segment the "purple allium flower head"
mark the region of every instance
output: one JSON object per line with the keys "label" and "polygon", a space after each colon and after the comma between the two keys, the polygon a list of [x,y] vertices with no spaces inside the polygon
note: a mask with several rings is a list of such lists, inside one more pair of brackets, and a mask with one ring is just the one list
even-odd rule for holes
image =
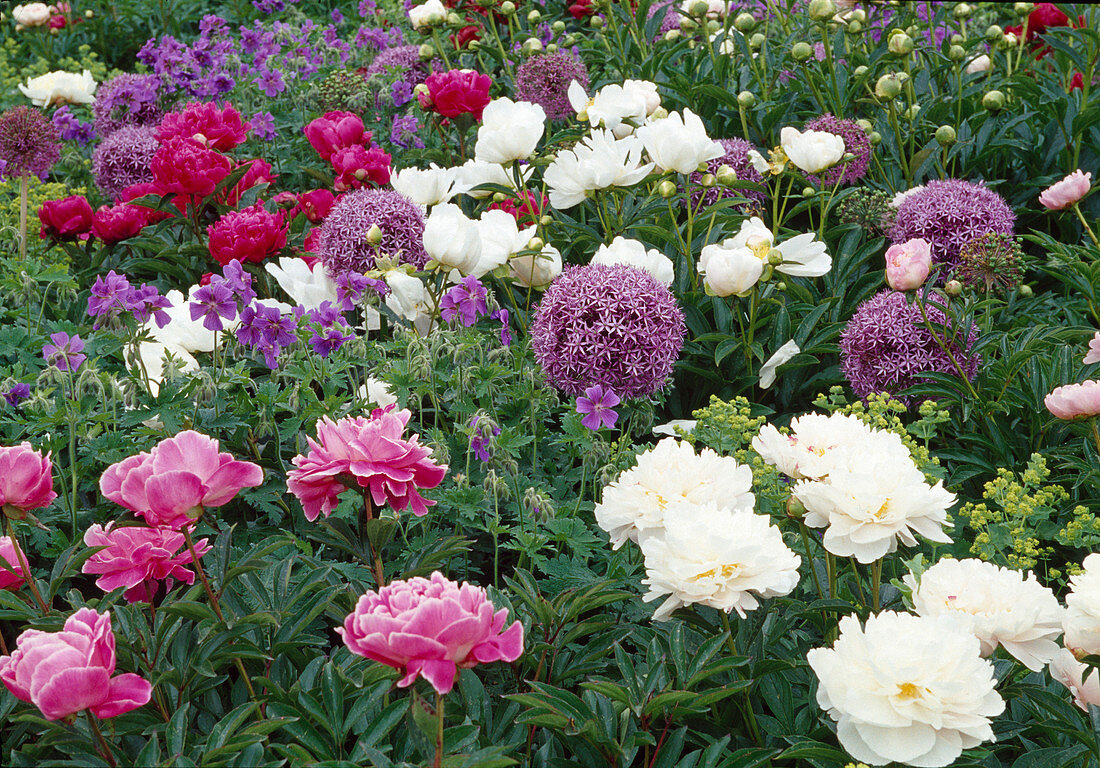
{"label": "purple allium flower head", "polygon": [[97,318],[93,328],[99,328],[115,319],[124,312],[131,310],[133,305],[133,290],[129,281],[124,275],[119,275],[112,269],[106,276],[98,275],[93,285],[87,305],[87,315]]}
{"label": "purple allium flower head", "polygon": [[106,137],[92,153],[93,171],[97,186],[102,194],[109,199],[116,199],[126,187],[139,183],[152,182],[151,162],[160,145],[154,136],[156,128],[152,126],[123,126]]}
{"label": "purple allium flower head", "polygon": [[486,304],[487,290],[473,275],[463,278],[458,285],[445,292],[440,300],[441,317],[445,322],[449,322],[458,316],[464,326],[469,327],[475,324],[479,316],[487,316],[489,312]]}
{"label": "purple allium flower head", "polygon": [[55,366],[62,371],[76,372],[87,358],[82,352],[86,343],[77,335],[70,336],[64,332],[58,332],[50,335],[51,343],[44,346],[42,351],[43,357],[47,362]]}
{"label": "purple allium flower head", "polygon": [[[924,373],[935,372],[959,375],[948,355],[942,350],[925,324],[919,307],[914,300],[911,304],[904,293],[885,290],[861,304],[842,332],[840,343],[842,371],[857,396],[861,398],[873,393],[888,392],[896,396],[898,392],[920,382]],[[933,327],[943,327],[955,358],[964,369],[969,380],[975,377],[980,360],[979,355],[969,353],[977,339],[977,329],[972,327],[963,345],[962,330],[955,330],[940,306],[925,297],[926,312]]]}
{"label": "purple allium flower head", "polygon": [[382,73],[395,72],[405,81],[414,86],[424,82],[430,71],[427,65],[420,61],[420,45],[403,45],[389,48],[380,52],[371,63],[367,69],[365,77],[369,78],[374,75]]}
{"label": "purple allium flower head", "polygon": [[563,120],[573,117],[575,112],[569,101],[567,92],[571,82],[575,79],[587,91],[589,80],[587,69],[582,61],[567,52],[556,52],[534,56],[522,63],[516,71],[516,99],[541,105],[550,120]]}
{"label": "purple allium flower head", "polygon": [[830,133],[839,136],[843,139],[846,153],[850,153],[855,156],[850,162],[837,165],[825,171],[823,177],[813,176],[808,177],[811,182],[820,186],[833,187],[839,182],[843,185],[851,185],[865,176],[873,150],[867,135],[855,121],[835,118],[832,114],[827,113],[806,123],[803,129]]}
{"label": "purple allium flower head", "polygon": [[322,226],[318,240],[318,254],[329,273],[335,279],[347,272],[362,274],[374,268],[375,247],[367,241],[368,231],[376,223],[382,229],[382,240],[378,247],[381,253],[393,256],[400,254],[400,261],[422,269],[428,258],[423,246],[424,219],[419,206],[396,191],[380,189],[361,189],[346,194],[334,205]]}
{"label": "purple allium flower head", "polygon": [[41,110],[28,107],[16,107],[0,114],[0,161],[4,162],[4,173],[7,178],[30,176],[43,177],[60,158],[60,138],[58,130],[44,115]]}
{"label": "purple allium flower head", "polygon": [[929,181],[923,189],[911,194],[903,200],[898,210],[895,224],[890,234],[893,243],[903,243],[914,238],[923,238],[931,243],[933,264],[957,265],[959,255],[963,247],[976,237],[990,233],[1013,234],[1014,213],[1002,197],[982,184],[955,179]]}
{"label": "purple allium flower head", "polygon": [[26,383],[16,383],[0,395],[9,407],[17,407],[20,402],[30,396],[30,386]]}
{"label": "purple allium flower head", "polygon": [[[725,150],[724,155],[707,163],[708,172],[714,175],[723,164],[733,169],[739,180],[764,184],[763,176],[755,169],[747,153],[756,148],[749,142],[739,138],[718,140]],[[743,189],[739,190],[721,187],[717,184],[705,190],[700,186],[702,173],[696,171],[691,174],[691,205],[697,208],[701,195],[706,206],[712,205],[724,197],[741,196],[760,204],[764,203],[766,196],[763,191]]]}
{"label": "purple allium flower head", "polygon": [[222,318],[232,322],[237,316],[238,307],[231,289],[223,282],[211,283],[196,290],[193,295],[193,300],[190,304],[190,316],[193,321],[202,318],[204,328],[213,331],[219,331],[223,329]]}
{"label": "purple allium flower head", "polygon": [[93,110],[95,130],[100,137],[106,137],[123,126],[156,126],[164,116],[164,111],[159,107],[160,79],[155,75],[121,74],[101,84],[97,89]]}
{"label": "purple allium flower head", "polygon": [[683,17],[678,11],[678,7],[680,3],[673,0],[659,0],[650,6],[647,18],[651,18],[655,15],[659,14],[663,14],[661,25],[658,32],[658,37],[662,37],[668,32],[674,29],[679,29],[680,22]]}
{"label": "purple allium flower head", "polygon": [[629,266],[592,264],[583,266],[568,266],[546,291],[536,310],[531,327],[532,348],[549,383],[566,394],[576,396],[595,384],[601,384],[625,397],[646,396],[664,387],[682,347],[686,328],[683,314],[671,292],[646,272]]}
{"label": "purple allium flower head", "polygon": [[593,431],[597,431],[603,427],[613,428],[618,418],[618,414],[613,408],[622,402],[612,389],[606,389],[601,385],[595,385],[585,390],[585,395],[577,398],[576,403],[576,413],[584,415],[581,422],[584,426]]}

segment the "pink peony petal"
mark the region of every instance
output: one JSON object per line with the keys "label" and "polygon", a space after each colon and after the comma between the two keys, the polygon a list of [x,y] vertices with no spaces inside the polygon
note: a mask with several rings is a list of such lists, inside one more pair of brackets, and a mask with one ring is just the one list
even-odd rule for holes
{"label": "pink peony petal", "polygon": [[91,707],[93,714],[99,718],[111,718],[147,704],[151,698],[152,685],[137,674],[126,673],[117,676],[110,680],[106,700],[96,706]]}
{"label": "pink peony petal", "polygon": [[32,692],[33,703],[41,710],[46,719],[54,720],[94,707],[103,701],[109,689],[109,675],[105,669],[98,667],[74,668],[70,667],[59,671]]}

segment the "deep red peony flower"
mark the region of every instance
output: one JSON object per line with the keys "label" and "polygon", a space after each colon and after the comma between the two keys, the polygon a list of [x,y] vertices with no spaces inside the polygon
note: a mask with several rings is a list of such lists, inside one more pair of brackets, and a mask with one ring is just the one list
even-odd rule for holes
{"label": "deep red peony flower", "polygon": [[[155,195],[160,196],[164,194],[157,184],[150,182],[130,185],[122,191],[116,203],[126,203],[148,195]],[[170,213],[141,206],[133,205],[143,211],[146,217],[147,223],[155,223],[171,217]]]}
{"label": "deep red peony flower", "polygon": [[579,20],[594,15],[596,11],[593,0],[575,0],[566,8],[573,18]]}
{"label": "deep red peony flower", "polygon": [[285,220],[285,212],[280,210],[274,213],[266,211],[261,202],[257,203],[251,207],[226,213],[215,223],[208,227],[209,246],[210,254],[224,267],[237,258],[242,264],[247,262],[258,263],[286,247],[288,230]]}
{"label": "deep red peony flower", "polygon": [[154,183],[160,192],[205,197],[213,193],[217,185],[229,175],[232,165],[230,159],[216,151],[209,149],[194,139],[176,137],[168,139],[155,154],[151,164]]}
{"label": "deep red peony flower", "polygon": [[330,160],[338,150],[354,146],[369,146],[371,141],[371,132],[365,131],[362,119],[357,115],[344,111],[331,111],[307,124],[303,130],[310,143],[323,160]]}
{"label": "deep red peony flower", "polygon": [[166,115],[156,129],[155,138],[163,143],[173,138],[193,138],[209,148],[225,151],[232,149],[246,140],[250,124],[242,121],[241,114],[227,102],[220,110],[214,102],[192,102],[186,106],[182,112],[173,112]]}
{"label": "deep red peony flower", "polygon": [[503,210],[512,215],[521,226],[536,224],[548,205],[547,197],[538,195],[533,191],[527,190],[525,200],[510,197],[502,201],[490,204],[489,208]]}
{"label": "deep red peony flower", "polygon": [[379,186],[389,184],[391,156],[376,146],[369,149],[357,145],[337,150],[332,156],[331,161],[337,177],[333,187],[339,192],[359,188],[369,183]]}
{"label": "deep red peony flower", "polygon": [[47,201],[39,208],[38,213],[41,224],[40,237],[61,240],[73,240],[92,231],[93,213],[89,202],[84,196],[75,195],[59,200]]}
{"label": "deep red peony flower", "polygon": [[457,34],[450,35],[450,40],[456,49],[462,49],[467,47],[470,42],[481,39],[480,30],[478,26],[470,24],[462,27]]}
{"label": "deep red peony flower", "polygon": [[148,210],[141,207],[121,203],[113,206],[102,206],[95,212],[91,228],[92,235],[109,246],[137,235],[148,222]]}
{"label": "deep red peony flower", "polygon": [[463,114],[471,114],[479,122],[484,109],[490,101],[489,92],[492,82],[490,76],[472,71],[450,70],[450,71],[430,74],[425,81],[429,94],[419,94],[420,103],[423,108],[434,111],[445,117],[453,118]]}

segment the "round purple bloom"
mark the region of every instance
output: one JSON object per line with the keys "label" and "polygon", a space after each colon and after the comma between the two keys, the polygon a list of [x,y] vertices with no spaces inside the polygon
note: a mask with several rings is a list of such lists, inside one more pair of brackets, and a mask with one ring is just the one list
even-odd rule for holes
{"label": "round purple bloom", "polygon": [[[916,302],[909,302],[905,293],[884,290],[860,305],[842,332],[840,343],[842,371],[857,396],[861,398],[873,393],[886,392],[896,396],[898,392],[920,382],[924,373],[935,372],[958,375],[958,371],[925,325],[920,309]],[[976,373],[981,357],[969,353],[978,337],[977,329],[972,326],[963,346],[960,331],[955,331],[942,308],[926,298],[925,305],[929,321],[943,340],[939,327],[946,328],[952,354],[972,381]]]}
{"label": "round purple bloom", "polygon": [[671,30],[680,28],[680,22],[683,17],[678,10],[679,3],[674,0],[668,0],[664,2],[659,0],[650,6],[647,18],[651,18],[659,13],[663,13],[661,25],[658,31],[658,36],[662,37]]}
{"label": "round purple bloom", "polygon": [[5,178],[15,178],[32,175],[38,177],[43,177],[60,158],[60,132],[40,110],[28,107],[16,107],[0,114],[0,160],[3,164]]}
{"label": "round purple bloom", "polygon": [[573,117],[575,112],[569,101],[567,92],[571,82],[575,79],[586,91],[590,82],[585,64],[569,52],[556,52],[531,57],[517,68],[515,87],[516,99],[541,105],[550,120],[563,120]]}
{"label": "round purple bloom", "polygon": [[[739,138],[718,140],[725,150],[724,155],[707,163],[708,172],[714,175],[723,164],[733,169],[739,180],[764,184],[763,176],[755,169],[747,153],[756,148],[749,142]],[[762,205],[767,197],[762,190],[741,189],[721,187],[717,184],[705,190],[699,185],[703,174],[699,172],[693,172],[690,177],[691,185],[691,205],[696,208],[702,195],[706,206],[715,204],[721,198],[737,196],[743,197]]]}
{"label": "round purple bloom", "polygon": [[152,126],[124,126],[106,137],[93,152],[92,161],[96,184],[102,194],[112,200],[118,198],[124,189],[134,184],[152,182],[151,162],[160,145],[154,136],[156,128]]}
{"label": "round purple bloom", "polygon": [[890,234],[893,243],[903,243],[914,238],[922,238],[931,243],[933,264],[957,265],[960,252],[965,245],[975,238],[990,233],[1013,234],[1014,213],[1002,197],[982,184],[955,179],[930,181],[924,188],[911,194],[903,200],[898,210],[895,224]]}
{"label": "round purple bloom", "polygon": [[96,134],[105,137],[124,126],[156,126],[165,114],[159,105],[160,78],[153,74],[142,75],[129,73],[119,75],[101,84],[97,90],[93,111]]}
{"label": "round purple bloom", "polygon": [[671,292],[646,272],[629,266],[591,264],[583,266],[567,266],[561,275],[550,285],[536,309],[531,328],[532,348],[549,383],[570,396],[580,395],[586,388],[599,384],[627,398],[648,395],[664,387],[682,347],[686,328],[683,314]]}
{"label": "round purple bloom", "polygon": [[846,153],[851,153],[854,157],[850,162],[837,165],[825,171],[823,177],[813,176],[808,177],[811,182],[820,186],[833,187],[839,182],[843,185],[851,185],[865,176],[870,160],[872,149],[869,138],[862,128],[855,121],[837,118],[831,114],[827,113],[806,123],[803,129],[830,133],[839,136],[843,139]]}
{"label": "round purple bloom", "polygon": [[424,220],[419,206],[396,191],[380,189],[361,189],[344,195],[333,207],[323,223],[318,240],[318,254],[329,273],[334,279],[347,272],[364,273],[374,268],[376,247],[367,242],[368,231],[376,224],[382,229],[382,239],[378,249],[381,253],[393,256],[400,255],[400,261],[422,268],[428,259],[423,247]]}
{"label": "round purple bloom", "polygon": [[364,76],[369,78],[377,74],[382,74],[392,71],[397,71],[403,80],[413,86],[423,83],[429,73],[428,65],[420,61],[420,45],[404,45],[389,48],[380,52],[369,65]]}

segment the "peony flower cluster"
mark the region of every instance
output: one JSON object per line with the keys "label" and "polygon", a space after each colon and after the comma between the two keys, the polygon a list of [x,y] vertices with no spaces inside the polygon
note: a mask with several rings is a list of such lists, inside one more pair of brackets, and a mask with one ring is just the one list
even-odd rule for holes
{"label": "peony flower cluster", "polygon": [[540,105],[522,101],[514,102],[508,98],[498,98],[488,104],[482,112],[482,125],[478,130],[474,156],[478,161],[505,165],[513,162],[525,160],[534,152],[545,131],[546,113]]}
{"label": "peony flower cluster", "polygon": [[474,120],[481,121],[484,108],[490,103],[489,90],[493,82],[489,76],[470,70],[450,70],[429,75],[424,82],[427,92],[419,95],[419,102],[424,109],[434,111],[445,118],[455,118],[464,114],[470,114]]}
{"label": "peony flower cluster", "polygon": [[816,700],[837,724],[837,736],[842,746],[854,758],[875,766],[896,762],[928,768],[948,767],[967,749],[994,739],[990,720],[1004,711],[1005,703],[995,689],[996,681],[992,664],[981,658],[979,640],[967,631],[965,623],[952,616],[921,617],[889,611],[870,617],[862,628],[856,616],[847,616],[839,622],[840,635],[832,647],[811,649],[806,657],[819,682]]}
{"label": "peony flower cluster", "polygon": [[655,84],[647,81],[627,80],[620,84],[608,84],[589,99],[582,84],[575,80],[569,85],[567,96],[579,119],[587,121],[593,129],[600,127],[612,132],[616,138],[622,138],[632,133],[634,129],[645,124],[660,106],[660,98]]}
{"label": "peony flower cluster", "polygon": [[234,260],[244,263],[261,263],[264,259],[281,251],[287,244],[288,227],[285,221],[285,213],[281,210],[273,213],[266,210],[260,201],[250,207],[226,213],[215,223],[208,227],[209,250],[212,257],[224,267]]}
{"label": "peony flower cluster", "polygon": [[506,627],[508,609],[497,610],[482,588],[467,583],[457,584],[435,571],[429,579],[414,577],[406,581],[398,580],[361,596],[354,610],[336,630],[353,653],[398,669],[402,675],[398,687],[409,687],[419,677],[425,679],[441,695],[450,692],[461,670],[496,661],[514,662],[523,653],[523,625],[517,621]]}
{"label": "peony flower cluster", "polygon": [[94,95],[97,84],[89,70],[85,70],[80,74],[61,71],[55,71],[36,77],[30,78],[25,85],[19,83],[18,88],[37,107],[47,107],[68,104],[91,104],[96,100]]}
{"label": "peony flower cluster", "polygon": [[643,142],[636,136],[628,135],[618,139],[611,130],[595,130],[570,150],[560,151],[543,175],[548,188],[550,205],[558,209],[566,209],[581,203],[592,192],[602,189],[633,186],[644,180],[654,168],[654,163],[642,164]]}
{"label": "peony flower cluster", "polygon": [[659,120],[650,121],[635,133],[658,170],[686,174],[696,172],[699,167],[724,155],[726,150],[721,144],[710,139],[700,118],[685,107],[682,115],[674,112]]}
{"label": "peony flower cluster", "polygon": [[818,174],[840,162],[845,152],[845,143],[843,137],[837,134],[825,131],[811,130],[801,132],[788,125],[781,130],[781,146],[790,161],[800,170],[807,174]]}
{"label": "peony flower cluster", "polygon": [[213,102],[190,102],[182,111],[167,113],[156,129],[155,136],[158,141],[165,143],[173,139],[191,139],[210,149],[226,152],[246,141],[250,123],[242,121],[241,113],[228,103],[220,108]]}

